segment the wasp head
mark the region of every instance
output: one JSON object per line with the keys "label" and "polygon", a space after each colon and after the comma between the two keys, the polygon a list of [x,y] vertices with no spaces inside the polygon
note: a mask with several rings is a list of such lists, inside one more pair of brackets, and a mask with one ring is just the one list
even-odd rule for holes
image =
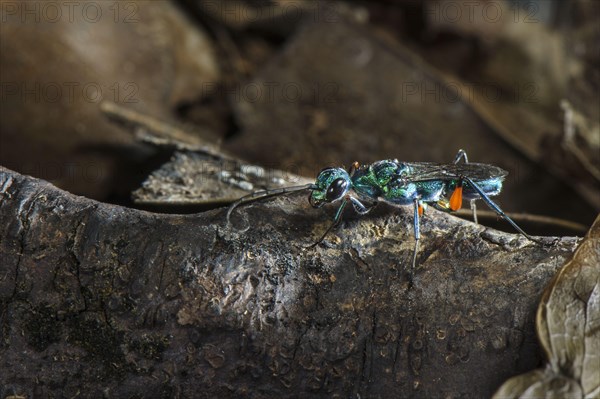
{"label": "wasp head", "polygon": [[352,185],[350,177],[344,169],[340,168],[325,168],[318,175],[311,193],[309,197],[309,201],[312,206],[316,208],[323,206],[324,204],[334,202],[344,197],[351,187]]}

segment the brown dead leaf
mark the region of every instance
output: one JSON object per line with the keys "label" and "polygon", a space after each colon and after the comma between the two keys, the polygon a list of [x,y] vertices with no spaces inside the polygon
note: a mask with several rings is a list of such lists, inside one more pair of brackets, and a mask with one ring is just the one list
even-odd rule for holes
{"label": "brown dead leaf", "polygon": [[600,215],[571,259],[561,270],[544,293],[537,314],[537,330],[539,339],[548,359],[545,369],[540,369],[509,379],[496,393],[494,398],[514,398],[535,397],[558,398],[570,397],[597,398],[600,394]]}
{"label": "brown dead leaf", "polygon": [[[86,5],[57,3],[47,9],[44,2],[10,1],[0,26],[1,52],[10,56],[0,57],[1,82],[3,95],[0,110],[0,129],[2,136],[0,163],[4,166],[50,181],[64,189],[93,198],[103,199],[118,190],[127,193],[131,184],[123,170],[135,169],[136,160],[145,157],[144,149],[134,144],[130,134],[109,123],[100,112],[99,103],[109,101],[166,119],[172,117],[171,110],[179,105],[207,94],[207,87],[217,85],[221,78],[210,37],[172,2],[131,1],[126,3],[114,2],[94,2]],[[58,14],[49,14],[56,9]]]}

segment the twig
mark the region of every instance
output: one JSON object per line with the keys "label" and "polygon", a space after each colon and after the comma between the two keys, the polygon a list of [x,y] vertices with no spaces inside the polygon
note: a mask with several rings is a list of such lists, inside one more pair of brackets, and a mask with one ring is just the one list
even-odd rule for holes
{"label": "twig", "polygon": [[[171,146],[183,150],[201,152],[219,158],[228,159],[232,159],[233,156],[224,152],[219,145],[209,143],[198,136],[203,133],[196,134],[192,132],[150,116],[121,106],[115,103],[105,101],[100,104],[101,111],[111,119],[125,126],[134,128],[136,138],[156,145]],[[215,135],[207,131],[205,135]]]}

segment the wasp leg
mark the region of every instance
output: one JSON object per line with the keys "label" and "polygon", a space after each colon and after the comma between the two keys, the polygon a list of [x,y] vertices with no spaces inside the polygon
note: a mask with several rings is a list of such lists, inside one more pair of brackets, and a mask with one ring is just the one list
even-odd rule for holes
{"label": "wasp leg", "polygon": [[350,196],[349,197],[350,201],[351,201],[356,212],[361,215],[364,215],[371,211],[377,204],[377,202],[374,203],[367,206],[362,203],[361,201],[354,197]]}
{"label": "wasp leg", "polygon": [[464,160],[464,163],[469,163],[468,158],[466,153],[463,149],[459,149],[459,150],[455,158],[453,163],[456,164],[462,159]]}
{"label": "wasp leg", "polygon": [[341,204],[336,212],[332,223],[322,236],[314,243],[309,246],[305,247],[308,249],[312,248],[316,246],[324,240],[324,239],[335,226],[340,222],[342,214],[344,209],[348,203],[348,198],[344,198],[343,202]]}
{"label": "wasp leg", "polygon": [[415,243],[413,252],[411,268],[409,278],[409,287],[413,285],[414,269],[415,271],[417,253],[419,248],[420,232],[420,223],[419,212],[420,204],[418,199],[414,199],[414,217],[413,219]]}
{"label": "wasp leg", "polygon": [[471,200],[470,201],[470,207],[472,211],[474,223],[477,224],[478,224],[478,221],[477,217],[475,199]]}
{"label": "wasp leg", "polygon": [[481,197],[486,204],[494,211],[512,225],[514,229],[531,241],[544,245],[546,244],[539,240],[534,238],[528,234],[523,230],[508,216],[504,212],[498,205],[489,198],[477,184],[473,182],[473,180],[465,176],[464,179]]}

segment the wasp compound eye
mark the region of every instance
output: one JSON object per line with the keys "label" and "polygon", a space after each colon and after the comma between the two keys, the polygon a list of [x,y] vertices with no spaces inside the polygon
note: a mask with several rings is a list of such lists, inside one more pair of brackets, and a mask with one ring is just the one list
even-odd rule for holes
{"label": "wasp compound eye", "polygon": [[342,178],[338,178],[333,181],[329,186],[326,193],[326,200],[330,202],[340,198],[344,195],[347,190],[348,183],[346,179]]}

